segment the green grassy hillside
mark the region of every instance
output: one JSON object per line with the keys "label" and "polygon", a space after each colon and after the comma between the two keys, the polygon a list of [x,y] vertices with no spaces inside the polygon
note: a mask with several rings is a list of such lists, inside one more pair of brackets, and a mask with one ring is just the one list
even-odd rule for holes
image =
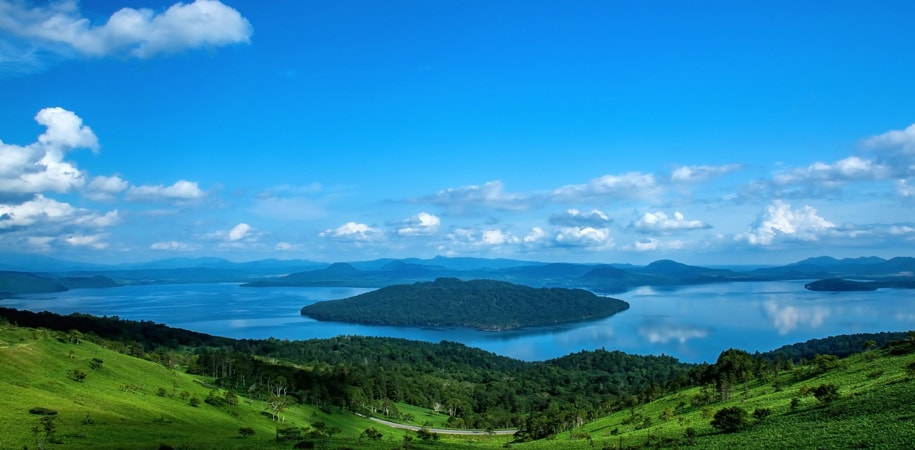
{"label": "green grassy hillside", "polygon": [[[887,350],[874,350],[839,360],[837,366],[818,374],[815,366],[802,366],[771,376],[764,382],[759,380],[733,385],[729,401],[716,401],[714,389],[695,387],[679,391],[646,404],[637,405],[561,434],[554,435],[547,439],[513,446],[526,449],[661,448],[729,449],[740,448],[794,449],[799,448],[834,449],[870,449],[915,448],[915,354],[893,355]],[[736,406],[747,412],[747,422],[736,432],[723,432],[710,424],[719,410]],[[822,385],[838,386],[838,396],[828,404],[815,396],[816,388]],[[768,416],[760,419],[753,416],[756,410],[768,411]]]}
{"label": "green grassy hillside", "polygon": [[[0,449],[44,448],[65,449],[202,449],[291,448],[300,441],[318,448],[515,448],[522,449],[669,448],[726,449],[741,448],[915,448],[915,339],[877,349],[872,341],[868,351],[842,359],[823,356],[806,365],[774,367],[741,351],[725,352],[715,365],[697,368],[691,375],[695,386],[652,398],[631,396],[627,406],[609,408],[618,412],[592,421],[585,420],[584,409],[577,413],[572,402],[562,401],[555,414],[532,414],[524,428],[529,432],[558,426],[561,432],[538,433],[546,438],[524,442],[514,441],[512,436],[430,436],[390,428],[351,413],[340,407],[307,405],[309,397],[295,399],[290,391],[288,405],[275,420],[264,394],[254,397],[214,387],[215,379],[188,373],[106,348],[108,342],[88,335],[4,325],[0,325]],[[446,427],[448,415],[398,402],[399,421],[419,426]],[[746,413],[731,432],[712,425],[720,411],[738,408]],[[276,436],[291,428],[297,437],[278,443]],[[364,432],[375,429],[375,440]],[[836,386],[834,393],[822,387]]]}
{"label": "green grassy hillside", "polygon": [[[275,442],[277,427],[297,427],[311,430],[317,421],[339,429],[342,436],[349,436],[355,442],[361,432],[374,424],[351,414],[331,414],[309,406],[296,405],[288,408],[281,414],[282,422],[273,422],[265,401],[238,397],[238,404],[215,406],[205,402],[211,392],[222,398],[226,391],[212,389],[207,378],[189,375],[155,363],[118,353],[87,341],[76,343],[63,333],[0,325],[0,449],[39,448],[38,441],[43,441],[44,448],[65,449],[157,449],[164,444],[176,448],[203,449],[290,448],[292,444]],[[52,437],[47,436],[39,411],[54,410]],[[247,437],[241,435],[239,428],[250,428],[255,433]]]}

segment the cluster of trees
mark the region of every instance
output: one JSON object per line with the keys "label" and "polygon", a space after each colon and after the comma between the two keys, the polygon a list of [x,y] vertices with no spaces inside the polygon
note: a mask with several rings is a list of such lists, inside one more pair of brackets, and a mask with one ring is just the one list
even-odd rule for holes
{"label": "cluster of trees", "polygon": [[301,313],[315,319],[400,326],[435,326],[464,327],[488,330],[503,330],[524,327],[546,325],[606,317],[629,308],[628,302],[599,296],[581,289],[537,288],[491,280],[478,280],[464,281],[454,278],[440,278],[434,281],[390,286],[346,299],[320,302],[302,308]]}

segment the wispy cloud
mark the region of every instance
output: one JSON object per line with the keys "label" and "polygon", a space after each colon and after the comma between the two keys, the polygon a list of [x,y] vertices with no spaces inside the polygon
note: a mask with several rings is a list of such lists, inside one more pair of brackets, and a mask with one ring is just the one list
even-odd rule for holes
{"label": "wispy cloud", "polygon": [[189,202],[202,199],[207,194],[199,188],[198,183],[185,180],[180,180],[169,186],[158,185],[133,186],[126,192],[126,199],[131,201],[144,202],[171,202],[178,203]]}
{"label": "wispy cloud", "polygon": [[531,198],[527,195],[506,192],[502,181],[494,180],[481,185],[472,185],[446,189],[430,196],[420,197],[411,201],[419,203],[428,203],[440,206],[457,213],[470,212],[485,209],[516,211],[528,209]]}
{"label": "wispy cloud", "polygon": [[584,184],[562,186],[552,191],[549,196],[552,201],[596,201],[601,203],[621,199],[649,199],[661,193],[661,188],[656,178],[653,174],[637,172],[630,172],[619,175],[606,175],[590,180]]}
{"label": "wispy cloud", "polygon": [[52,55],[56,59],[75,56],[102,57],[115,55],[143,58],[200,47],[215,47],[249,42],[253,32],[251,25],[238,11],[216,0],[197,0],[191,3],[176,3],[161,13],[145,8],[123,8],[113,13],[104,24],[96,25],[83,16],[76,1],[66,0],[33,7],[21,1],[0,0],[0,28],[7,37],[0,41],[0,63],[6,62],[7,70],[33,70],[49,59],[41,55]]}
{"label": "wispy cloud", "polygon": [[681,166],[673,170],[670,176],[670,181],[674,183],[696,183],[708,181],[709,179],[740,170],[744,167],[739,164],[732,164],[719,166],[705,165]]}

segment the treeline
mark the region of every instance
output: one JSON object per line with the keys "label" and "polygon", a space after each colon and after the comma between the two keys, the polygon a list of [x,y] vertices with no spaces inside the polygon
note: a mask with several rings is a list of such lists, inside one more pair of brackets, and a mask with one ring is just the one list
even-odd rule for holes
{"label": "treeline", "polygon": [[345,299],[319,302],[302,308],[301,313],[316,319],[384,325],[411,326],[463,327],[487,330],[502,330],[602,318],[628,309],[628,303],[616,299],[601,297],[583,289],[537,288],[492,280],[478,280],[464,281],[454,278],[440,278],[434,281],[390,286]]}

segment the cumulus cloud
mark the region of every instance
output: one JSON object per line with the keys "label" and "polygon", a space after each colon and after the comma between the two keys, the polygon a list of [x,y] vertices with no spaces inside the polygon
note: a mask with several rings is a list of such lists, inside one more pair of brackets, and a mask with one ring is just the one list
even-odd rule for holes
{"label": "cumulus cloud", "polygon": [[114,199],[115,195],[127,190],[128,186],[128,182],[117,176],[95,176],[88,184],[85,188],[84,194],[89,198],[96,201],[108,201]]}
{"label": "cumulus cloud", "polygon": [[872,136],[863,140],[862,145],[867,148],[879,151],[887,151],[900,152],[910,154],[915,154],[915,123],[902,130],[894,130],[878,135]]}
{"label": "cumulus cloud", "polygon": [[539,227],[533,227],[525,236],[522,241],[526,244],[537,244],[549,239],[549,235],[546,231]]}
{"label": "cumulus cloud", "polygon": [[689,220],[685,219],[684,215],[678,211],[674,213],[673,217],[669,217],[663,212],[644,212],[641,217],[631,225],[637,231],[643,233],[663,233],[711,228],[710,226],[698,220]]}
{"label": "cumulus cloud", "polygon": [[439,192],[431,196],[420,198],[413,201],[418,202],[431,203],[459,212],[480,208],[488,208],[500,210],[509,210],[514,211],[527,209],[530,205],[528,196],[506,192],[502,181],[494,180],[481,185],[472,185],[455,188],[450,188]]}
{"label": "cumulus cloud", "polygon": [[617,199],[643,199],[652,197],[660,193],[661,189],[654,175],[637,172],[631,172],[619,175],[606,175],[589,181],[585,184],[563,186],[552,191],[548,196],[554,201],[612,200]]}
{"label": "cumulus cloud", "polygon": [[0,194],[35,194],[49,191],[63,193],[81,187],[85,182],[85,174],[73,164],[64,160],[65,153],[78,148],[88,148],[96,152],[99,147],[97,138],[88,126],[83,125],[82,119],[72,112],[59,107],[41,109],[34,119],[46,128],[45,132],[38,137],[37,142],[24,146],[6,144],[0,141]]}
{"label": "cumulus cloud", "polygon": [[249,236],[252,230],[252,227],[245,223],[239,223],[229,231],[228,236],[228,240],[234,242],[244,239]]}
{"label": "cumulus cloud", "polygon": [[253,32],[250,23],[236,10],[216,0],[197,0],[192,3],[176,3],[161,13],[148,9],[123,8],[113,13],[104,24],[94,24],[80,12],[78,3],[73,0],[53,2],[47,5],[31,7],[25,2],[0,0],[0,29],[9,36],[2,48],[7,53],[3,59],[27,63],[31,60],[28,55],[37,52],[52,53],[65,56],[78,55],[93,57],[104,57],[113,55],[143,58],[200,47],[215,47],[249,42]]}
{"label": "cumulus cloud", "polygon": [[103,214],[80,208],[39,195],[30,200],[19,204],[0,204],[0,231],[28,228],[39,228],[45,230],[56,230],[65,227],[77,227],[100,228],[108,227],[119,223],[119,217],[117,211],[113,211]]}
{"label": "cumulus cloud", "polygon": [[379,238],[383,235],[383,230],[364,224],[358,223],[350,221],[335,229],[329,229],[318,234],[322,237],[336,240],[357,242],[368,241]]}
{"label": "cumulus cloud", "polygon": [[133,186],[127,191],[126,198],[131,201],[148,202],[187,202],[201,199],[205,196],[205,192],[198,187],[198,183],[184,180],[181,180],[169,186],[160,185],[150,186]]}
{"label": "cumulus cloud", "polygon": [[836,228],[835,224],[817,215],[816,209],[808,205],[796,210],[791,208],[791,205],[780,200],[776,200],[768,206],[756,224],[749,230],[736,236],[736,240],[742,240],[752,245],[767,246],[772,245],[777,239],[785,239],[805,241],[817,241],[823,235],[828,233]]}
{"label": "cumulus cloud", "polygon": [[428,236],[438,232],[441,223],[440,218],[432,214],[425,212],[421,212],[416,215],[408,219],[398,228],[397,233],[402,236]]}
{"label": "cumulus cloud", "polygon": [[558,229],[553,239],[554,244],[561,247],[580,247],[598,250],[608,249],[613,247],[614,241],[611,236],[609,229],[605,228],[587,227],[562,227]]}
{"label": "cumulus cloud", "polygon": [[675,183],[694,183],[706,181],[711,178],[719,176],[742,169],[742,165],[736,164],[718,166],[702,165],[682,166],[675,169],[671,172],[670,180]]}
{"label": "cumulus cloud", "polygon": [[588,226],[600,228],[609,226],[613,221],[604,213],[596,208],[589,213],[585,215],[578,210],[573,208],[568,210],[563,214],[552,214],[549,219],[549,223],[553,225],[574,226]]}
{"label": "cumulus cloud", "polygon": [[306,249],[305,245],[292,243],[290,242],[283,241],[279,242],[275,245],[275,250],[282,251],[301,251]]}

